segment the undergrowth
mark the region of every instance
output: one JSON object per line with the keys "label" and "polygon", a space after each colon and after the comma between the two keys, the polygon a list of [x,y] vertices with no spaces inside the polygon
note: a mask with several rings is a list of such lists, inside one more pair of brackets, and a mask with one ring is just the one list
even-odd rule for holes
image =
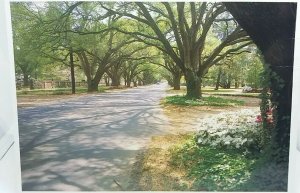
{"label": "undergrowth", "polygon": [[196,191],[202,190],[209,191],[228,191],[235,190],[250,179],[252,170],[254,165],[258,158],[256,155],[246,155],[239,151],[231,150],[229,149],[213,148],[209,146],[198,146],[195,137],[191,136],[184,144],[179,146],[175,146],[170,149],[171,155],[171,159],[170,164],[174,167],[179,167],[187,172],[187,177],[194,182],[193,183],[189,190]]}

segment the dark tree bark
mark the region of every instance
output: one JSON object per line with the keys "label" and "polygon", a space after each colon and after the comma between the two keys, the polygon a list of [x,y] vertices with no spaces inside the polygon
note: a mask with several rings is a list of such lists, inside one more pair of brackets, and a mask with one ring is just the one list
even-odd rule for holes
{"label": "dark tree bark", "polygon": [[23,86],[25,87],[29,87],[29,75],[24,73],[23,74]]}
{"label": "dark tree bark", "polygon": [[200,98],[202,97],[201,86],[201,78],[198,76],[192,71],[188,70],[186,73],[185,77],[186,83],[187,92],[186,96],[189,98]]}
{"label": "dark tree bark", "polygon": [[265,62],[271,66],[271,70],[277,73],[284,82],[284,86],[282,89],[278,90],[277,80],[271,80],[271,90],[278,93],[278,95],[273,95],[271,100],[273,104],[277,104],[276,112],[277,111],[278,118],[275,130],[276,130],[274,138],[279,147],[289,147],[290,119],[284,119],[291,116],[292,85],[294,50],[295,25],[296,17],[296,11],[297,3],[228,3],[230,2],[224,4],[237,21],[247,32],[261,51],[264,56]]}
{"label": "dark tree bark", "polygon": [[110,78],[111,80],[111,86],[120,86],[120,83],[121,73],[122,75],[121,70],[121,65],[119,64],[117,65],[112,66],[109,70],[106,71],[106,72]]}
{"label": "dark tree bark", "polygon": [[112,80],[111,85],[112,86],[120,86],[120,81],[119,77],[111,77]]}
{"label": "dark tree bark", "polygon": [[126,83],[126,87],[130,87],[131,85],[131,80],[127,80],[125,81]]}
{"label": "dark tree bark", "polygon": [[229,74],[227,79],[225,88],[228,89],[232,88],[231,87],[231,79],[232,81],[231,74],[230,76]]}
{"label": "dark tree bark", "polygon": [[73,54],[73,50],[71,46],[70,51],[70,64],[71,78],[72,90],[72,94],[75,94],[76,90],[75,89],[75,74],[74,65]]}
{"label": "dark tree bark", "polygon": [[140,79],[138,79],[138,86],[142,86],[143,84],[142,80]]}
{"label": "dark tree bark", "polygon": [[180,90],[180,83],[181,77],[181,73],[177,74],[173,74],[173,89],[176,90]]}
{"label": "dark tree bark", "polygon": [[220,82],[222,71],[221,67],[219,67],[217,78],[216,83],[215,90],[218,90],[220,85]]}
{"label": "dark tree bark", "polygon": [[238,89],[239,87],[239,83],[237,79],[235,79],[235,89]]}
{"label": "dark tree bark", "polygon": [[88,85],[88,92],[97,92],[98,90],[98,86],[99,82],[98,82],[93,79],[93,81],[92,79]]}
{"label": "dark tree bark", "polygon": [[168,85],[170,85],[175,90],[180,90],[180,84],[181,78],[183,74],[181,69],[175,64],[169,56],[165,55],[164,56],[164,62],[163,64],[159,63],[152,62],[155,64],[163,67],[171,74],[166,74],[164,78],[168,81]]}

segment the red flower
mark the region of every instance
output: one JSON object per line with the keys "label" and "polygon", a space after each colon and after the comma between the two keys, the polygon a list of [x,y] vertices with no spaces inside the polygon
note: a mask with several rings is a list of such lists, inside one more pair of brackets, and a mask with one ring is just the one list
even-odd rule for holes
{"label": "red flower", "polygon": [[262,118],[261,115],[258,115],[256,118],[255,122],[257,123],[261,123],[262,122]]}
{"label": "red flower", "polygon": [[272,109],[270,109],[266,111],[267,116],[268,115],[272,115]]}

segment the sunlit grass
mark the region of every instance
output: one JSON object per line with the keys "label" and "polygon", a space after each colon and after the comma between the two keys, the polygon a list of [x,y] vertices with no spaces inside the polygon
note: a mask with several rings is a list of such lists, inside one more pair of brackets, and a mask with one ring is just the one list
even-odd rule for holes
{"label": "sunlit grass", "polygon": [[[246,97],[252,97],[256,98],[259,97],[260,93],[243,93],[241,88],[237,89],[225,89],[221,88],[217,90],[216,90],[212,87],[204,87],[206,88],[202,88],[201,91],[203,95],[207,95],[224,96],[229,96]],[[180,90],[175,90],[171,89],[167,90],[168,95],[169,94],[173,94],[182,95],[186,94],[186,87],[182,85]]]}
{"label": "sunlit grass", "polygon": [[176,95],[174,96],[168,96],[163,100],[163,104],[179,105],[184,106],[233,106],[242,105],[246,102],[242,101],[233,99],[227,99],[219,97],[212,96],[206,97],[201,98],[203,99],[190,99],[185,96]]}
{"label": "sunlit grass", "polygon": [[[70,88],[56,88],[54,89],[43,89],[25,90],[21,90],[17,91],[17,95],[19,96],[24,95],[38,95],[36,96],[45,95],[68,95],[72,94],[72,89]],[[85,87],[77,87],[76,90],[76,94],[78,94],[87,93],[87,88]],[[106,92],[104,91],[108,89],[108,87],[107,87],[102,86],[98,87],[98,92]]]}

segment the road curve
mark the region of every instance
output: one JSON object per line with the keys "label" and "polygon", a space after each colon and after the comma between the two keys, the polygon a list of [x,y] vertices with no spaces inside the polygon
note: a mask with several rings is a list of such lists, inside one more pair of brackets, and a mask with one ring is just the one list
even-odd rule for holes
{"label": "road curve", "polygon": [[121,190],[115,181],[116,180],[121,186],[126,187],[129,177],[129,171],[131,164],[135,162],[135,157],[145,146],[152,136],[168,132],[164,129],[169,124],[159,105],[159,101],[165,94],[166,84],[162,84],[130,89],[123,91],[105,93],[83,96],[62,102],[55,102],[51,104],[19,109],[19,123],[21,156],[23,191],[98,191]]}

